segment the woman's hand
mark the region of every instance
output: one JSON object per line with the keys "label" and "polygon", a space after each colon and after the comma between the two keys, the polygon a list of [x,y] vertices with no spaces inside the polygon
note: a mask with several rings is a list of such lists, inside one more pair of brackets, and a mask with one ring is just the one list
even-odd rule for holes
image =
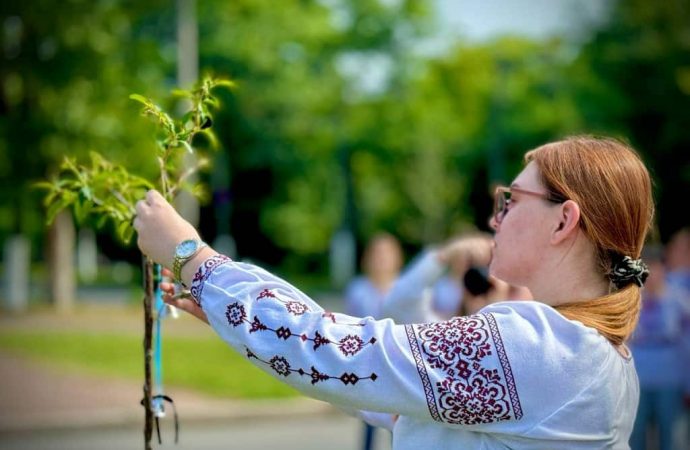
{"label": "woman's hand", "polygon": [[[176,293],[175,291],[176,283],[168,282],[160,282],[160,288],[163,292],[163,301],[167,304],[182,310],[190,314],[208,324],[208,319],[206,315],[199,305],[194,300],[188,292]],[[171,279],[173,275],[171,271],[163,268],[162,275],[168,279]]]}
{"label": "woman's hand", "polygon": [[193,226],[179,215],[175,210],[163,197],[160,193],[154,190],[148,191],[144,200],[140,200],[136,205],[136,215],[133,225],[138,234],[138,239],[137,243],[142,253],[163,266],[171,268],[176,246],[185,239],[199,239],[199,235]]}

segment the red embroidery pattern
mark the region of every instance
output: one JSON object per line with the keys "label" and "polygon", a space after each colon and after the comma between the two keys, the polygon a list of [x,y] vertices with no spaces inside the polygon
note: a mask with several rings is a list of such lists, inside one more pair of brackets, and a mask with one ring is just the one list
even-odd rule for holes
{"label": "red embroidery pattern", "polygon": [[[424,389],[430,414],[434,420],[454,424],[467,424],[490,423],[504,420],[519,419],[523,416],[512,372],[496,322],[491,314],[480,314],[472,316],[456,318],[446,322],[420,325],[406,325],[406,332]],[[433,377],[442,379],[433,385],[429,374],[438,369],[441,373]],[[491,357],[495,349],[497,358]]]}
{"label": "red embroidery pattern", "polygon": [[193,278],[190,292],[195,302],[201,307],[201,297],[203,290],[204,284],[210,276],[216,267],[232,260],[228,257],[223,255],[214,255],[203,262],[196,272]]}
{"label": "red embroidery pattern", "polygon": [[[256,302],[265,299],[273,299],[280,302],[285,305],[286,310],[295,316],[299,316],[311,310],[305,303],[293,300],[284,300],[269,289],[263,289],[256,298]],[[323,318],[329,318],[334,323],[338,323],[334,313],[327,311],[321,314]],[[366,323],[352,323],[347,325],[363,327]]]}
{"label": "red embroidery pattern", "polygon": [[[319,347],[335,343],[316,331],[312,338],[304,333],[294,333],[290,328],[281,326],[277,329],[272,328],[263,323],[257,315],[249,322],[244,306],[238,302],[227,305],[226,312],[226,318],[229,324],[235,327],[247,322],[250,326],[249,332],[252,333],[259,331],[271,331],[280,339],[287,340],[290,338],[297,338],[304,342],[309,341],[313,343],[313,350],[317,350]],[[348,356],[354,355],[368,345],[372,345],[377,342],[375,337],[370,338],[367,342],[364,342],[361,337],[349,334],[337,342],[337,346],[343,355]]]}
{"label": "red embroidery pattern", "polygon": [[[329,311],[324,311],[326,312],[322,313],[322,317],[330,319],[332,323],[338,323],[335,314]],[[366,324],[361,322],[359,323],[355,323],[343,324],[345,325],[364,327]]]}
{"label": "red embroidery pattern", "polygon": [[293,300],[284,300],[275,295],[271,290],[267,289],[263,289],[259,294],[256,299],[256,301],[268,298],[274,299],[284,304],[287,311],[292,314],[296,316],[302,315],[311,309],[305,304],[301,302]]}
{"label": "red embroidery pattern", "polygon": [[362,380],[368,380],[375,381],[379,377],[374,373],[365,377],[359,376],[353,373],[344,372],[342,375],[338,376],[329,375],[320,371],[313,366],[309,372],[301,368],[297,369],[292,368],[286,358],[278,355],[274,356],[268,361],[261,359],[248,348],[246,348],[248,359],[255,359],[269,366],[278,374],[287,377],[292,373],[296,373],[300,376],[307,376],[311,378],[311,384],[315,384],[319,382],[330,380],[339,380],[345,385],[351,384],[355,385]]}

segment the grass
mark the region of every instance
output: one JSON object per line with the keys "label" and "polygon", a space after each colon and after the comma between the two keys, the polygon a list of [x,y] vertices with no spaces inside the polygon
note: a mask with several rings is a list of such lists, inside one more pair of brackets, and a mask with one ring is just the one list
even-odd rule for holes
{"label": "grass", "polygon": [[[163,380],[165,385],[189,388],[218,397],[252,399],[293,397],[298,395],[297,391],[276,380],[252,365],[215,336],[199,337],[163,336]],[[120,377],[139,381],[143,379],[143,360],[142,337],[109,333],[97,333],[86,331],[52,331],[48,332],[26,331],[5,331],[0,331],[0,349],[31,357],[63,369],[101,376]]]}

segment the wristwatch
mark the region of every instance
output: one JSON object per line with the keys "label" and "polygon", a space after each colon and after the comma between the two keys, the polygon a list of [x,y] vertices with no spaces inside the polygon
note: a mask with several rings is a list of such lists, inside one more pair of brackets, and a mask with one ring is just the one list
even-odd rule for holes
{"label": "wristwatch", "polygon": [[181,282],[181,273],[182,267],[202,249],[208,245],[204,242],[197,239],[185,239],[176,246],[172,268],[175,279]]}

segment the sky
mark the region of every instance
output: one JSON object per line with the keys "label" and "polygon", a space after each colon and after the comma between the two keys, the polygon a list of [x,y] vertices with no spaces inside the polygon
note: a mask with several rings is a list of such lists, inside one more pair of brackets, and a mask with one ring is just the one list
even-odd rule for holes
{"label": "sky", "polygon": [[534,38],[546,38],[556,35],[564,35],[573,40],[585,39],[592,26],[596,26],[606,20],[611,4],[611,0],[437,0],[437,13],[441,28],[438,33],[443,36],[458,36],[470,41],[478,42],[487,40],[502,34],[516,34]]}
{"label": "sky", "polygon": [[[415,44],[415,50],[421,54],[429,56],[441,56],[458,40],[467,43],[478,43],[492,39],[502,35],[518,35],[534,39],[545,39],[557,36],[562,37],[576,48],[589,37],[596,28],[608,20],[613,0],[435,0],[437,29],[434,36],[425,38]],[[339,64],[340,71],[352,80],[353,90],[345,96],[351,100],[358,100],[357,93],[372,94],[383,91],[390,74],[391,61],[382,56],[361,55],[355,52],[342,57]],[[380,0],[394,3],[400,0]],[[323,0],[327,5],[333,0]]]}

